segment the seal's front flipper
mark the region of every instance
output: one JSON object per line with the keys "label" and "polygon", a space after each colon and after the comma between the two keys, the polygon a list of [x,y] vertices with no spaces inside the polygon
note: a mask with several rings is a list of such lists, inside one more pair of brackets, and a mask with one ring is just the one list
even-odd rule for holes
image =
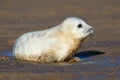
{"label": "seal's front flipper", "polygon": [[68,61],[68,62],[73,63],[74,62],[78,62],[83,61],[78,57],[74,57],[69,60]]}

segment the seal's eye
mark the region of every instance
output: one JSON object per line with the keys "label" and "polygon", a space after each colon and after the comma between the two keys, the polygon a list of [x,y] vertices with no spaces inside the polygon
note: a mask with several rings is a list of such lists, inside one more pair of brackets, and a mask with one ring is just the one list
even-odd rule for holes
{"label": "seal's eye", "polygon": [[82,26],[82,24],[80,24],[79,23],[78,28],[81,28]]}

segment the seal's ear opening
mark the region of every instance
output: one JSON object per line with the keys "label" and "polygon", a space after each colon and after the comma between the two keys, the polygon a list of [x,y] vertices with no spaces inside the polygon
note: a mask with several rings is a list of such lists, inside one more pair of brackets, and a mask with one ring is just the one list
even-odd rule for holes
{"label": "seal's ear opening", "polygon": [[78,57],[81,59],[88,58],[88,57],[98,55],[105,54],[105,52],[98,51],[92,50],[89,51],[85,51],[77,53],[73,56]]}

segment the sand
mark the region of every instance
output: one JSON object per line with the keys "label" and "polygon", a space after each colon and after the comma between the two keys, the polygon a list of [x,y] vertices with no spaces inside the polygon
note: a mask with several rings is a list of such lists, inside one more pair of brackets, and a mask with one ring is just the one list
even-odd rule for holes
{"label": "sand", "polygon": [[[45,0],[24,0],[13,0],[5,1],[4,0],[0,2],[0,80],[119,80],[120,78],[120,14],[119,6],[120,8],[120,2],[119,0],[113,1],[115,0],[99,0],[101,1],[93,0],[51,0],[53,1]],[[79,56],[82,60],[81,62],[77,63],[56,63],[42,64],[33,62],[19,61],[15,59],[14,58],[12,52],[13,45],[15,40],[22,34],[30,31],[34,31],[49,28],[60,23],[66,18],[71,16],[75,16],[80,17],[87,22],[87,23],[95,28],[95,35],[91,37],[90,37],[86,40],[78,51],[76,56]]]}

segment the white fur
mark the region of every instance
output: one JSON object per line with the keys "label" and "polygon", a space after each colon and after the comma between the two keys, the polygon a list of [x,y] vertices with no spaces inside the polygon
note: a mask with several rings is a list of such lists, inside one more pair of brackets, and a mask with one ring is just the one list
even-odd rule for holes
{"label": "white fur", "polygon": [[[74,39],[75,40],[77,39],[78,41],[86,37],[94,32],[93,30],[88,30],[92,27],[85,23],[82,19],[74,17],[70,17],[70,18],[65,19],[62,23],[57,26],[54,27],[46,30],[42,30],[33,32],[26,33],[21,36],[16,40],[13,50],[13,52],[16,58],[18,59],[32,61],[46,62],[63,61],[67,58],[68,54],[70,53],[69,50],[71,50],[73,51],[71,47],[75,45]],[[77,28],[78,24],[82,24],[82,28]],[[77,48],[79,46],[75,47]],[[75,53],[71,53],[73,54]],[[75,49],[76,50],[78,49]]]}

